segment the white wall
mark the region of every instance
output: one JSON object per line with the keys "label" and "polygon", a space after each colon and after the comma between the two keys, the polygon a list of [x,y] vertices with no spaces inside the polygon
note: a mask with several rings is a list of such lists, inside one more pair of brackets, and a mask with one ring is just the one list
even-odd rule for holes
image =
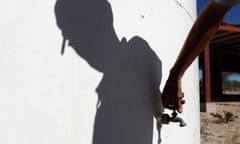
{"label": "white wall", "polygon": [[[0,144],[64,144],[68,143],[73,144],[90,144],[92,140],[93,127],[96,109],[97,97],[95,90],[102,78],[102,74],[93,69],[68,46],[63,57],[60,54],[62,39],[61,32],[57,26],[54,11],[55,1],[43,0],[8,0],[0,2],[0,16],[1,20],[0,33]],[[162,77],[161,90],[166,80],[170,68],[175,60],[177,55],[196,16],[196,2],[187,0],[176,1],[172,0],[109,0],[112,8],[114,20],[114,28],[119,39],[125,36],[128,40],[135,36],[140,36],[146,41],[162,61]],[[184,107],[184,113],[180,115],[188,124],[186,128],[179,128],[177,124],[168,125],[163,127],[162,132],[162,136],[163,144],[183,143],[188,144],[196,144],[200,143],[199,136],[199,120],[198,79],[197,62],[196,61],[186,73],[183,80],[183,88],[187,102]],[[156,143],[156,130],[155,133],[153,143]]]}

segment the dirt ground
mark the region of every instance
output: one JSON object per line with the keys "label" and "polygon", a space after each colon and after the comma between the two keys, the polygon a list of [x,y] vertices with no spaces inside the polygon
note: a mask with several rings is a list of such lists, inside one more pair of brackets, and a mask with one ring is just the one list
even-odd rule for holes
{"label": "dirt ground", "polygon": [[200,115],[201,121],[201,144],[240,144],[240,103],[220,103],[215,105],[217,111],[213,113],[201,112],[201,117]]}

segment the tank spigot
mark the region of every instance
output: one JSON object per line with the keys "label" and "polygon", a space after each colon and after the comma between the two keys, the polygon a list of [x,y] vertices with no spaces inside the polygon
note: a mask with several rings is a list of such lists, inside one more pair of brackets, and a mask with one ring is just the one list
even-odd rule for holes
{"label": "tank spigot", "polygon": [[159,113],[155,115],[156,118],[158,122],[160,122],[162,124],[169,124],[171,122],[177,123],[181,124],[178,126],[182,127],[186,126],[186,124],[183,119],[177,116],[177,112],[174,110],[172,114],[172,116],[170,116],[167,114],[163,113]]}
{"label": "tank spigot", "polygon": [[157,121],[158,138],[158,144],[162,143],[161,142],[161,132],[160,134],[161,130],[162,124],[170,124],[168,123],[173,122],[178,123],[178,121],[180,125],[178,126],[183,127],[187,126],[186,125],[186,124],[182,118],[178,117],[177,116],[177,112],[174,110],[172,114],[172,116],[168,116],[170,115],[164,113],[158,112],[155,114],[155,117]]}

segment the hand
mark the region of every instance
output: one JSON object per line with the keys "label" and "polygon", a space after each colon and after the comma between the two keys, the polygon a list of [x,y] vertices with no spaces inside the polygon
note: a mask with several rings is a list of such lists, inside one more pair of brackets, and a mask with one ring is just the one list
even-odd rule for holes
{"label": "hand", "polygon": [[163,92],[161,96],[162,102],[164,107],[172,110],[176,110],[180,113],[182,113],[183,109],[183,107],[182,107],[185,102],[184,98],[183,100],[184,94],[182,91],[181,83],[181,79],[178,79],[169,77],[165,85]]}

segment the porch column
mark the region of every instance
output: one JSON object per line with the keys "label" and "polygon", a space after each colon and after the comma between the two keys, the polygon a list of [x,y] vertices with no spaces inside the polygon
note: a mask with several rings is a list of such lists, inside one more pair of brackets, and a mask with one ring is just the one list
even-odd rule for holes
{"label": "porch column", "polygon": [[210,49],[209,45],[205,48],[204,53],[204,75],[205,91],[205,96],[206,102],[211,102],[211,78],[210,74],[211,76],[210,67]]}

